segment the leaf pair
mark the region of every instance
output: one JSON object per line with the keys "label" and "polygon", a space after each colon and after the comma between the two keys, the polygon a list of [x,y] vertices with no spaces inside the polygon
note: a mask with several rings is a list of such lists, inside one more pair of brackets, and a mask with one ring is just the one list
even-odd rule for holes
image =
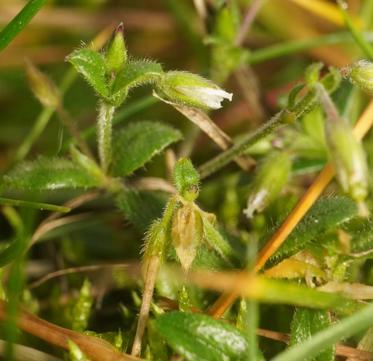
{"label": "leaf pair", "polygon": [[160,64],[149,60],[130,60],[115,74],[114,79],[111,79],[106,65],[106,61],[104,55],[88,48],[83,48],[75,51],[66,58],[92,87],[99,96],[109,103],[118,106],[123,102],[129,90],[134,87],[153,82],[158,77],[163,73],[162,69]]}

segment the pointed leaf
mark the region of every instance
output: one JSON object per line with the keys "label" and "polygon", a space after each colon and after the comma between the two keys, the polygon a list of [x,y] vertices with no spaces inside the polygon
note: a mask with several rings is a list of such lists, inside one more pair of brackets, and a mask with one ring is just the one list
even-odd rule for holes
{"label": "pointed leaf", "polygon": [[24,162],[20,164],[3,177],[1,184],[2,189],[34,190],[35,191],[60,189],[69,188],[87,188],[99,186],[100,181],[93,177],[83,168],[69,159],[63,158],[53,158],[41,157],[36,160]]}
{"label": "pointed leaf", "polygon": [[106,75],[106,69],[104,57],[99,53],[93,50],[86,48],[76,50],[67,57],[67,61],[69,61],[75,68],[86,80],[94,89],[98,94],[107,99],[109,95],[109,89],[107,84]]}
{"label": "pointed leaf", "polygon": [[357,208],[355,203],[350,199],[346,197],[330,197],[318,200],[309,212],[297,226],[293,232],[286,241],[272,257],[271,260],[278,262],[298,252],[306,247],[321,234],[334,229],[341,224],[350,220],[357,215]]}
{"label": "pointed leaf", "polygon": [[[328,311],[324,310],[297,309],[294,314],[293,319],[291,325],[291,334],[290,345],[300,344],[308,339],[312,337],[313,334],[331,325],[331,321],[330,316]],[[306,361],[333,361],[335,358],[335,346],[329,346],[328,348],[323,350],[317,357],[307,359]]]}
{"label": "pointed leaf", "polygon": [[156,321],[156,327],[159,333],[175,351],[190,361],[238,361],[247,359],[248,345],[246,338],[240,331],[228,323],[216,320],[208,316],[200,314],[194,314],[179,312],[170,312],[159,317]]}
{"label": "pointed leaf", "polygon": [[131,124],[114,136],[113,149],[112,173],[117,176],[126,176],[131,174],[136,170],[140,168],[169,145],[181,139],[181,133],[177,130],[163,124],[154,122],[144,121]]}
{"label": "pointed leaf", "polygon": [[149,60],[133,60],[127,63],[125,67],[118,73],[114,82],[112,90],[112,94],[114,95],[121,91],[124,88],[130,88],[153,82],[157,78],[163,73],[162,68],[160,64],[156,62]]}

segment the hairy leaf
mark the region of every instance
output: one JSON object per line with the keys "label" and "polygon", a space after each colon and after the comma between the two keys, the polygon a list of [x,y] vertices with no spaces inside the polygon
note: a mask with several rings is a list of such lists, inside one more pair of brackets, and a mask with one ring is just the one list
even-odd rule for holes
{"label": "hairy leaf", "polygon": [[[331,322],[329,312],[325,310],[314,310],[308,309],[300,308],[295,311],[291,325],[291,334],[290,345],[299,344],[312,337],[313,334],[329,326],[330,326]],[[330,346],[321,352],[318,356],[311,359],[308,359],[304,361],[333,361],[335,358],[335,346]]]}
{"label": "hairy leaf", "polygon": [[373,228],[373,219],[357,218],[348,223],[343,226],[343,228],[351,238],[349,241],[351,247],[350,251],[352,254],[364,256],[369,254],[373,255],[373,234],[372,230]]}
{"label": "hairy leaf", "polygon": [[124,68],[118,73],[114,82],[112,90],[112,94],[114,95],[119,92],[124,88],[130,88],[153,82],[153,81],[163,73],[162,68],[160,64],[156,62],[149,60],[133,60],[128,62]]}
{"label": "hairy leaf", "polygon": [[120,105],[130,89],[136,87],[147,84],[152,83],[163,73],[162,68],[160,64],[156,62],[150,60],[144,59],[146,60],[133,60],[127,63],[125,67],[117,74],[111,89],[111,97],[112,101],[116,104]]}
{"label": "hairy leaf", "polygon": [[166,202],[161,196],[153,192],[139,192],[131,189],[127,189],[117,196],[117,206],[123,213],[126,219],[128,219],[141,233],[145,232],[153,221],[161,215],[164,206]]}
{"label": "hairy leaf", "polygon": [[109,95],[109,89],[106,78],[106,67],[104,57],[99,53],[93,50],[86,48],[76,50],[67,57],[67,61],[69,61],[75,68],[86,80],[94,89],[99,95],[107,99]]}
{"label": "hairy leaf", "polygon": [[357,215],[357,208],[354,202],[350,199],[346,197],[330,197],[319,199],[290,235],[286,241],[270,259],[272,261],[278,262],[296,253],[305,248],[319,235],[335,228],[343,223],[348,221]]}
{"label": "hairy leaf", "polygon": [[69,188],[87,188],[99,186],[100,184],[99,180],[93,177],[83,168],[71,160],[64,158],[56,158],[39,157],[37,160],[24,162],[20,164],[3,177],[1,184],[2,189],[34,190],[35,191],[60,189]]}
{"label": "hairy leaf", "polygon": [[247,356],[248,346],[245,336],[237,329],[231,325],[222,321],[218,321],[208,316],[200,314],[194,314],[179,312],[170,312],[159,317],[156,321],[156,326],[160,334],[175,351],[190,361],[216,361],[245,360]]}
{"label": "hairy leaf", "polygon": [[113,150],[112,173],[117,176],[126,176],[131,174],[136,170],[140,168],[169,145],[181,139],[181,132],[168,126],[157,122],[143,121],[131,124],[114,136],[113,145]]}

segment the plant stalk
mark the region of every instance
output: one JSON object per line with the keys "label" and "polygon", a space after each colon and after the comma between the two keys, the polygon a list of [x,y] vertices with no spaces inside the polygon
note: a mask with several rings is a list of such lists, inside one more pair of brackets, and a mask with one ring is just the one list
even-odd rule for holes
{"label": "plant stalk", "polygon": [[114,106],[101,101],[99,108],[99,112],[97,124],[98,148],[99,157],[102,169],[107,173],[112,157],[112,122],[115,110]]}

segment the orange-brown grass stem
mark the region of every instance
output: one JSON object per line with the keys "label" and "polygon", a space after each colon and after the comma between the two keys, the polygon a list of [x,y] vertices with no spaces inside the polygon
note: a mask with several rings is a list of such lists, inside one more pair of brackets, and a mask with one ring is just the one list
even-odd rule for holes
{"label": "orange-brown grass stem", "polygon": [[[335,173],[331,163],[327,164],[301,198],[285,220],[259,253],[254,269],[257,272],[263,267],[266,262],[277,250],[285,241],[289,234],[293,231],[296,226],[319,197],[333,178]],[[353,131],[357,139],[361,140],[373,125],[373,101],[371,101],[357,122]],[[233,292],[225,293],[215,302],[209,310],[209,314],[217,318],[221,317],[228,308],[232,305],[239,295],[238,290]]]}
{"label": "orange-brown grass stem", "polygon": [[[22,330],[35,336],[47,342],[68,350],[68,341],[70,340],[74,342],[89,359],[91,361],[140,361],[140,359],[126,354],[122,354],[109,343],[99,338],[82,334],[56,325],[46,321],[24,310],[20,310],[17,319],[17,327]],[[0,300],[0,320],[3,321],[7,316],[7,307],[6,302]]]}

